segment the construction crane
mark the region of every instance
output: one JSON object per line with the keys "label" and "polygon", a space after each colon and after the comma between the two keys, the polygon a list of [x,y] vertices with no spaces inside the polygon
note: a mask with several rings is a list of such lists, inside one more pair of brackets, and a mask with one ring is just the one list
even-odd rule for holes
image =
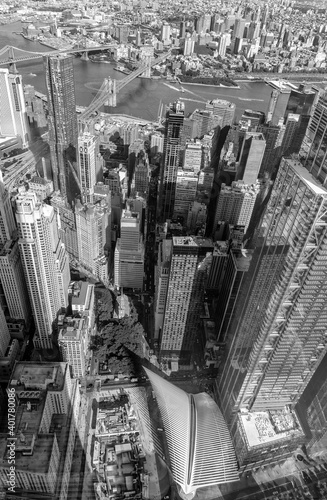
{"label": "construction crane", "polygon": [[129,75],[121,80],[117,81],[109,77],[105,79],[92,102],[83,113],[80,114],[78,118],[79,123],[82,125],[108,101],[111,106],[116,106],[116,99],[117,93],[134,79],[142,74],[150,67],[150,68],[162,62],[170,55],[171,51],[169,51],[158,58],[151,61],[147,64],[143,64]]}

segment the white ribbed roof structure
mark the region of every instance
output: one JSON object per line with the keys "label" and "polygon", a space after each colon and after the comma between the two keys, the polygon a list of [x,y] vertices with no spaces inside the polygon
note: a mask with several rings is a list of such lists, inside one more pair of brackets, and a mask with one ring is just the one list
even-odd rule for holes
{"label": "white ribbed roof structure", "polygon": [[188,498],[192,498],[198,488],[210,486],[239,480],[235,453],[227,426],[217,405],[207,393],[193,394],[187,393],[148,369],[144,368],[149,378],[157,400],[163,424],[168,447],[172,475],[176,483],[180,486],[182,491]]}

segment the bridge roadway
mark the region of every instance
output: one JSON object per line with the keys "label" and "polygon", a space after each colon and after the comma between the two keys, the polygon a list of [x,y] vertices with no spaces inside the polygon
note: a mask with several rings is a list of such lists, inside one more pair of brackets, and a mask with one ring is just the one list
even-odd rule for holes
{"label": "bridge roadway", "polygon": [[13,157],[14,163],[8,167],[3,171],[3,180],[6,187],[10,192],[14,188],[19,181],[23,179],[27,174],[31,174],[36,171],[36,165],[42,157],[47,155],[48,149],[48,144],[43,142],[39,144],[34,143],[33,151],[30,150],[15,157]]}
{"label": "bridge roadway", "polygon": [[[78,118],[80,123],[86,122],[90,118],[92,114],[96,112],[112,97],[116,97],[117,93],[134,79],[139,76],[146,71],[149,66],[152,67],[162,62],[170,55],[171,51],[166,52],[159,57],[155,59],[150,60],[149,64],[142,65],[126,77],[120,80],[116,81],[114,87],[112,84],[113,80],[111,78],[105,79],[97,94],[94,99],[88,107]],[[114,106],[117,104],[113,104]]]}
{"label": "bridge roadway", "polygon": [[[82,47],[70,49],[62,49],[58,50],[54,49],[50,51],[46,52],[31,52],[20,49],[16,47],[7,46],[0,50],[0,61],[0,66],[17,63],[21,62],[40,58],[44,56],[51,55],[55,55],[67,53],[69,54],[80,53],[105,50],[119,46],[116,44],[109,44],[107,45],[103,45],[91,47]],[[27,54],[30,56],[15,57],[11,57],[7,54],[15,50]],[[8,55],[6,60],[1,59],[3,55]]]}

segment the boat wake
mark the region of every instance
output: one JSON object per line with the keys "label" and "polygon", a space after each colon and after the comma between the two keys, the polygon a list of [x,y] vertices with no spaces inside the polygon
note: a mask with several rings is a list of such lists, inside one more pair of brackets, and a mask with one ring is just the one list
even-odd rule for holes
{"label": "boat wake", "polygon": [[194,99],[181,97],[180,100],[187,101],[189,101],[203,104],[204,101],[202,101]]}
{"label": "boat wake", "polygon": [[258,99],[246,98],[242,98],[238,97],[237,99],[238,99],[242,101],[259,101],[264,102],[264,99]]}
{"label": "boat wake", "polygon": [[163,83],[165,86],[171,89],[178,91],[180,91],[180,89],[166,83]]}

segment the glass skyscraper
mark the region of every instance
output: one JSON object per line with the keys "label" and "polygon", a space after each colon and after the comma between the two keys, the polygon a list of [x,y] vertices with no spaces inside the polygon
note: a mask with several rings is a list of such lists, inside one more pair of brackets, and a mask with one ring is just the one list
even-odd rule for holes
{"label": "glass skyscraper", "polygon": [[183,138],[184,106],[182,102],[178,101],[171,105],[166,116],[166,130],[164,144],[164,160],[163,169],[161,177],[161,201],[160,206],[162,218],[164,220],[169,219],[173,216],[175,198],[176,182],[178,169],[181,163],[181,154]]}
{"label": "glass skyscraper", "polygon": [[239,410],[252,410],[256,411],[283,407],[288,404],[295,406],[327,350],[326,333],[327,312],[325,302],[327,291],[326,269],[327,255],[327,190],[296,160],[283,159],[257,237],[256,245],[246,281],[240,292],[231,327],[227,336],[227,358],[217,382],[217,386],[221,408],[229,424],[232,425]]}
{"label": "glass skyscraper", "polygon": [[48,101],[48,118],[49,136],[50,154],[54,186],[55,190],[60,190],[62,196],[71,203],[79,192],[79,189],[75,181],[72,173],[72,169],[77,172],[76,164],[77,160],[76,156],[78,140],[78,127],[76,111],[73,60],[73,56],[69,55],[62,54],[54,56],[48,56],[44,57],[44,61]]}

